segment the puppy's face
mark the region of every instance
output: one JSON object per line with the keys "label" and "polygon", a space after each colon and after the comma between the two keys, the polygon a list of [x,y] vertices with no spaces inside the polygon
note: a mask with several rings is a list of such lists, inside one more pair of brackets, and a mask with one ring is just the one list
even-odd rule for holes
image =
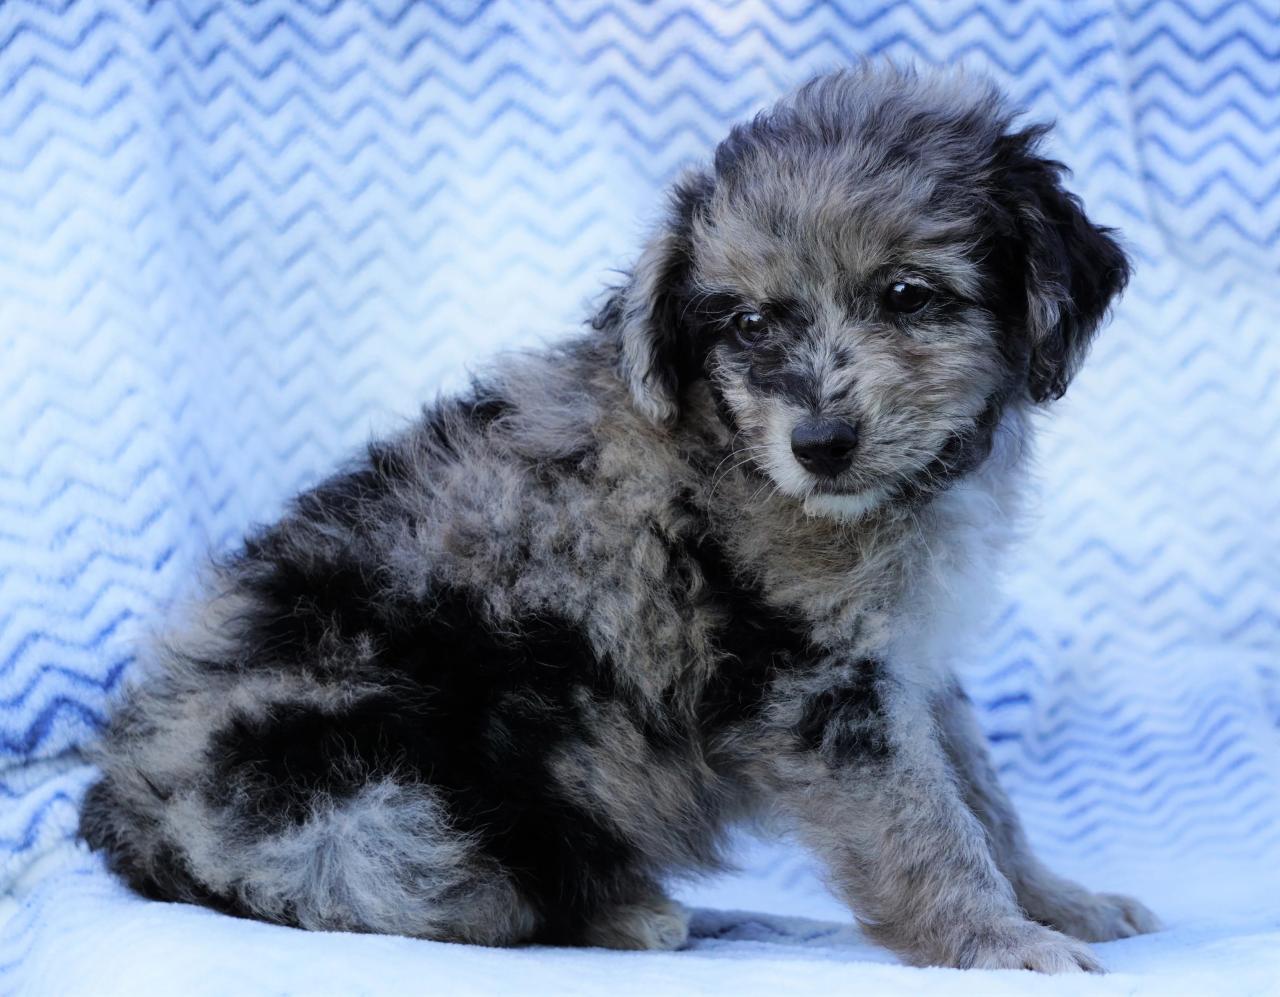
{"label": "puppy's face", "polygon": [[1127,279],[1127,261],[1105,230],[1094,227],[1059,183],[1060,167],[1035,155],[1040,130],[1009,132],[1010,114],[991,88],[953,77],[920,79],[894,70],[864,70],[822,78],[748,125],[738,127],[717,151],[714,171],[692,175],[676,188],[673,218],[644,255],[613,316],[622,329],[624,359],[638,403],[657,419],[677,419],[683,392],[693,380],[707,380],[722,417],[734,432],[734,451],[813,512],[848,517],[888,501],[939,489],[983,460],[1005,407],[1060,396],[1113,296]]}
{"label": "puppy's face", "polygon": [[861,172],[825,169],[801,156],[745,164],[738,185],[720,186],[691,226],[693,333],[705,348],[702,366],[738,438],[734,445],[766,472],[784,493],[807,500],[810,510],[856,513],[914,482],[942,473],[941,455],[954,452],[1004,394],[1009,372],[1002,349],[1000,323],[973,248],[976,235],[972,224],[914,172],[877,167]]}

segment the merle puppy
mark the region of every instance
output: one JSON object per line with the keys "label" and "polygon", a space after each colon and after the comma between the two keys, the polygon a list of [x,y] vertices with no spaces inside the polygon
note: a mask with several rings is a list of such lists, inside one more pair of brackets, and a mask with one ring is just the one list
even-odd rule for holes
{"label": "merle puppy", "polygon": [[990,83],[866,66],[817,79],[729,135],[708,165],[675,184],[666,216],[632,270],[586,330],[557,349],[502,362],[466,395],[432,406],[415,426],[296,500],[282,521],[251,536],[119,707],[96,757],[104,773],[85,801],[82,834],[140,892],[307,928],[381,932],[494,945],[541,943],[672,949],[686,940],[684,913],[662,893],[665,876],[715,867],[725,827],[754,814],[779,820],[825,862],[832,885],[873,936],[913,963],[1067,971],[1099,968],[1085,944],[1154,930],[1156,918],[1134,899],[1091,892],[1052,873],[1035,858],[988,761],[981,733],[949,665],[963,631],[977,619],[1019,499],[1033,408],[1062,394],[1129,268],[1124,252],[1060,185],[1063,168],[1037,151],[1044,127],[1022,127]]}

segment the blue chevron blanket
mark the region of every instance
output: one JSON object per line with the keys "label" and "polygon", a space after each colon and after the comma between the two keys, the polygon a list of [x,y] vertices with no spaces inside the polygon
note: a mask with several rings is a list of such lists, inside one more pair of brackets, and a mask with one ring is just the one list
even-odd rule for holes
{"label": "blue chevron blanket", "polygon": [[1039,512],[990,630],[966,668],[1001,770],[1046,858],[1088,884],[1140,893],[1170,924],[1167,933],[1098,947],[1115,974],[1089,982],[1097,993],[1280,992],[1280,66],[1280,9],[1274,0],[1082,0],[1072,3],[764,0],[418,3],[406,0],[137,3],[115,0],[0,1],[0,993],[477,992],[845,991],[1082,992],[1022,975],[909,970],[862,940],[797,851],[744,840],[739,875],[683,888],[698,910],[690,950],[661,956],[537,949],[490,951],[401,939],[307,934],[132,897],[73,841],[79,798],[92,775],[76,751],[97,729],[142,636],[185,589],[196,566],[363,440],[459,381],[478,354],[552,335],[579,319],[605,268],[627,261],[662,184],[739,118],[812,72],[874,52],[923,63],[967,62],[996,76],[1039,117],[1057,119],[1056,146],[1095,216],[1124,230],[1139,274],[1084,374],[1045,427]]}

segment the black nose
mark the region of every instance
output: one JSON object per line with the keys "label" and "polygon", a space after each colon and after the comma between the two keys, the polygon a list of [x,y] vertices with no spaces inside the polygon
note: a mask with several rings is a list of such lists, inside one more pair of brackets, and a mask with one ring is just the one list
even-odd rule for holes
{"label": "black nose", "polygon": [[805,420],[797,425],[791,434],[791,445],[793,453],[800,464],[808,471],[814,474],[829,477],[835,477],[848,468],[852,462],[852,454],[858,438],[856,428],[850,423],[839,420]]}

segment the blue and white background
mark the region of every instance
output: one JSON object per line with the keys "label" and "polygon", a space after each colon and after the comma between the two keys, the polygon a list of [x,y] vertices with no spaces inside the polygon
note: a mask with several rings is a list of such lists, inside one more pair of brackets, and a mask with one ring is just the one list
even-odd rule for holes
{"label": "blue and white background", "polygon": [[873,52],[924,64],[966,62],[993,74],[1038,117],[1058,119],[1053,145],[1096,218],[1124,229],[1139,275],[1074,388],[1046,422],[1037,517],[967,674],[1002,772],[1045,856],[1090,885],[1138,891],[1171,925],[1167,933],[1099,947],[1115,975],[1087,981],[1099,993],[1280,992],[1280,2],[1271,0],[1083,0],[1067,3],[751,0],[455,3],[0,0],[0,993],[452,992],[916,992],[1082,992],[1079,981],[907,969],[860,939],[798,851],[744,841],[741,875],[681,888],[699,912],[690,951],[660,955],[534,950],[496,952],[400,939],[311,935],[133,898],[73,841],[78,799],[93,775],[77,756],[129,672],[137,641],[187,589],[197,566],[375,432],[388,429],[494,349],[551,338],[581,321],[586,303],[635,251],[662,184],[740,119],[811,73]]}

